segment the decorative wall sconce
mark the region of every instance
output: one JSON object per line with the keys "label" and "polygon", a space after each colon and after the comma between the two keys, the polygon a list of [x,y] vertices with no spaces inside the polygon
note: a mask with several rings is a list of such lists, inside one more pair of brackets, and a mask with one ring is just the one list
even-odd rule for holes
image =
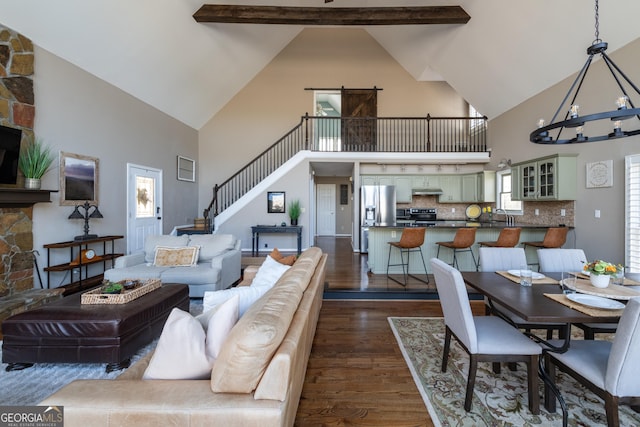
{"label": "decorative wall sconce", "polygon": [[[73,237],[75,241],[80,241],[92,239],[99,237],[95,234],[89,234],[89,218],[94,219],[103,218],[103,216],[98,209],[98,205],[93,205],[86,201],[83,205],[76,205],[74,211],[69,215],[68,219],[84,219],[84,233],[85,234]],[[79,208],[85,209],[84,215],[80,213]],[[94,208],[90,214],[89,212],[91,208]]]}

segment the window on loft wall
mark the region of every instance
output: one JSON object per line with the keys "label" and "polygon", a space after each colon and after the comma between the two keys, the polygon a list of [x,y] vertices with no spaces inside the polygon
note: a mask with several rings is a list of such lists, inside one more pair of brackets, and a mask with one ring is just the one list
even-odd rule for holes
{"label": "window on loft wall", "polygon": [[510,170],[496,171],[497,191],[498,197],[496,203],[496,209],[504,209],[508,214],[523,215],[522,201],[516,201],[512,200],[512,175]]}
{"label": "window on loft wall", "polygon": [[315,146],[318,151],[342,151],[340,109],[341,101],[341,95],[340,91],[325,91],[319,90],[314,92],[314,116],[319,117],[314,122],[314,140]]}
{"label": "window on loft wall", "polygon": [[625,265],[629,268],[630,272],[636,273],[640,272],[640,155],[630,155],[625,157]]}
{"label": "window on loft wall", "polygon": [[477,120],[470,120],[470,127],[471,131],[477,130],[485,126],[485,122],[483,119],[483,115],[478,112],[473,106],[469,104],[469,117],[477,117],[481,119]]}

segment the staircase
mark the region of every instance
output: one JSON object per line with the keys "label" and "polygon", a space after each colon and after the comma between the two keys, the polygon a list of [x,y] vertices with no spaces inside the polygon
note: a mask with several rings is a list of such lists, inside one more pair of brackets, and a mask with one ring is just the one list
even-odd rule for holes
{"label": "staircase", "polygon": [[208,228],[213,226],[213,219],[230,206],[301,151],[306,150],[321,152],[389,152],[397,153],[428,152],[461,153],[486,152],[487,117],[433,117],[429,116],[416,118],[348,117],[331,117],[304,115],[298,124],[277,141],[253,159],[227,180],[213,188],[213,198],[203,214]]}

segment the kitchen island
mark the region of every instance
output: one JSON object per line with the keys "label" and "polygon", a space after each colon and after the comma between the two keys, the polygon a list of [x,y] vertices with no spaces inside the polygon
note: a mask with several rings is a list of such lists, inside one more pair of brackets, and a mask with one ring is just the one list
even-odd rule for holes
{"label": "kitchen island", "polygon": [[[431,274],[429,262],[431,258],[436,257],[438,247],[435,243],[441,241],[452,241],[456,232],[457,228],[471,226],[477,228],[475,244],[471,247],[477,260],[478,256],[479,241],[496,241],[500,231],[507,226],[504,222],[435,221],[435,226],[427,227],[424,243],[421,247],[426,265]],[[399,224],[394,226],[373,226],[369,228],[368,266],[372,274],[386,274],[389,254],[389,241],[399,241],[402,231],[407,225]],[[529,241],[542,241],[547,228],[558,225],[538,225],[518,224],[514,227],[521,228],[520,242]],[[471,256],[468,252],[463,252],[457,255],[460,271],[475,271],[476,269]],[[411,254],[410,273],[415,274],[424,274],[422,264],[418,258],[420,252]],[[536,249],[528,246],[526,252],[527,259],[530,264],[538,264]],[[451,263],[453,255],[452,250],[443,247],[440,252],[440,257],[444,262]],[[400,264],[400,259],[399,251],[392,251],[390,264]],[[390,268],[389,274],[402,274],[402,268],[399,266]],[[569,241],[565,247],[569,247]],[[521,247],[520,243],[517,247]]]}

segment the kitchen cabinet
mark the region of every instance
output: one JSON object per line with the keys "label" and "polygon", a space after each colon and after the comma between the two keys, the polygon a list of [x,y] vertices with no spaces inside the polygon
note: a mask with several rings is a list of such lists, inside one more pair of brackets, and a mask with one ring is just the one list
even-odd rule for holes
{"label": "kitchen cabinet", "polygon": [[396,198],[396,203],[412,203],[412,183],[413,181],[411,176],[395,176]]}
{"label": "kitchen cabinet", "polygon": [[440,188],[440,176],[421,175],[412,177],[412,188],[415,189]]}
{"label": "kitchen cabinet", "polygon": [[577,196],[577,154],[556,154],[512,165],[512,180],[513,185],[512,200],[575,200]]}
{"label": "kitchen cabinet", "polygon": [[441,203],[457,203],[462,201],[462,179],[461,175],[449,175],[445,176],[440,176],[440,187],[444,193],[439,196],[438,201]]}
{"label": "kitchen cabinet", "polygon": [[360,181],[361,181],[361,185],[377,185],[378,183],[378,178],[377,176],[369,175],[362,175]]}
{"label": "kitchen cabinet", "polygon": [[461,178],[461,201],[466,202],[478,202],[478,177],[475,173],[470,175],[463,175]]}

